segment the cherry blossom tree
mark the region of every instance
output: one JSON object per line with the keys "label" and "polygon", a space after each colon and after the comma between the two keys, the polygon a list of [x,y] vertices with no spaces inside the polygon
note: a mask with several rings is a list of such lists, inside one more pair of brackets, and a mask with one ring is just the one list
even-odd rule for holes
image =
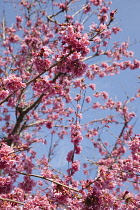
{"label": "cherry blossom tree", "polygon": [[104,89],[104,83],[100,89],[95,81],[102,81],[106,76],[111,79],[124,70],[130,71],[140,68],[140,61],[134,57],[134,53],[130,51],[128,42],[112,42],[112,37],[116,36],[122,30],[115,25],[115,18],[118,13],[116,8],[112,11],[110,7],[112,3],[105,0],[84,0],[80,1],[72,0],[59,1],[51,0],[17,0],[4,2],[11,5],[11,10],[15,11],[15,22],[8,23],[3,15],[0,30],[1,47],[0,54],[0,119],[1,123],[0,144],[0,209],[6,210],[30,209],[41,210],[65,209],[70,210],[117,210],[121,209],[136,210],[140,209],[140,134],[135,132],[136,114],[131,110],[131,106],[140,96],[140,89],[133,96],[121,101],[111,97]]}

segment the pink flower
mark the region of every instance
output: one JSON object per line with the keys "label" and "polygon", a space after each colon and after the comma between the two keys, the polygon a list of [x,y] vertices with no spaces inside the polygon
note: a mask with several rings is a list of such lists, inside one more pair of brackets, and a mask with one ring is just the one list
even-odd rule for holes
{"label": "pink flower", "polygon": [[100,10],[100,13],[108,13],[106,12],[110,9],[108,8],[110,7],[102,6]]}
{"label": "pink flower", "polygon": [[6,88],[7,89],[11,92],[21,88],[25,88],[26,86],[26,84],[22,82],[22,79],[14,74],[10,74],[7,78],[4,79],[4,84]]}
{"label": "pink flower", "polygon": [[24,181],[19,183],[19,185],[18,186],[26,192],[28,192],[32,191],[33,188],[36,184],[36,182],[28,176],[24,176]]}
{"label": "pink flower", "polygon": [[6,98],[9,94],[9,91],[7,90],[4,90],[0,91],[0,100],[2,100]]}
{"label": "pink flower", "polygon": [[92,108],[95,109],[99,108],[101,105],[99,102],[97,102],[93,104]]}
{"label": "pink flower", "polygon": [[90,4],[87,4],[84,8],[84,14],[85,14],[90,11],[91,11],[91,7]]}
{"label": "pink flower", "polygon": [[106,108],[114,108],[115,104],[115,103],[112,99],[108,99],[108,100],[105,105]]}
{"label": "pink flower", "polygon": [[86,102],[89,103],[91,102],[91,97],[89,96],[86,97]]}
{"label": "pink flower", "polygon": [[81,109],[81,105],[79,104],[76,105],[77,109]]}
{"label": "pink flower", "polygon": [[22,17],[20,16],[16,16],[16,21],[18,22],[22,22]]}
{"label": "pink flower", "polygon": [[108,99],[108,93],[104,91],[99,94],[101,95],[103,99]]}
{"label": "pink flower", "polygon": [[51,170],[50,170],[46,167],[44,167],[41,173],[42,176],[47,178],[51,178],[53,174]]}
{"label": "pink flower", "polygon": [[23,164],[23,167],[26,172],[30,174],[31,172],[32,174],[32,168],[33,170],[34,164],[32,163],[32,159],[28,157],[26,157]]}
{"label": "pink flower", "polygon": [[98,18],[100,21],[100,23],[104,23],[104,22],[108,21],[108,15],[106,14],[102,15],[99,15]]}
{"label": "pink flower", "polygon": [[74,24],[76,25],[71,25],[67,26],[67,30],[63,25],[62,27],[59,33],[60,33],[60,35],[62,42],[62,46],[64,47],[65,51],[72,47],[74,50],[76,52],[81,54],[81,56],[84,56],[88,54],[90,50],[88,47],[88,46],[90,43],[88,39],[88,35],[84,33],[83,35],[81,32],[82,29],[83,31],[83,27],[81,27],[81,24],[77,23]]}
{"label": "pink flower", "polygon": [[140,61],[136,60],[135,58],[134,60],[134,64],[133,69],[140,68]]}
{"label": "pink flower", "polygon": [[116,34],[120,31],[121,31],[123,30],[118,27],[112,27],[112,31],[115,35]]}
{"label": "pink flower", "polygon": [[93,96],[99,98],[101,94],[102,93],[96,92],[97,93],[93,94]]}
{"label": "pink flower", "polygon": [[110,20],[114,20],[115,15],[117,11],[117,9],[111,12],[110,13]]}
{"label": "pink flower", "polygon": [[60,9],[62,9],[66,10],[67,8],[67,4],[65,3],[59,3],[58,5]]}
{"label": "pink flower", "polygon": [[74,99],[75,101],[79,101],[81,99],[81,95],[77,95]]}
{"label": "pink flower", "polygon": [[94,22],[90,25],[90,29],[93,29],[91,30],[96,29],[97,24],[95,24]]}
{"label": "pink flower", "polygon": [[71,167],[74,173],[78,171],[79,169],[80,171],[80,161],[77,160],[73,162]]}
{"label": "pink flower", "polygon": [[72,162],[74,155],[74,151],[72,150],[73,151],[68,152],[66,160],[69,162]]}
{"label": "pink flower", "polygon": [[50,129],[52,129],[54,123],[52,122],[54,121],[49,121],[46,123],[46,127]]}
{"label": "pink flower", "polygon": [[13,151],[14,152],[12,148],[11,148],[6,144],[3,143],[1,146],[0,151],[0,169],[4,169],[8,172],[9,170],[9,173],[12,169],[13,168],[14,170],[14,165],[19,162],[17,161],[16,156],[12,155]]}
{"label": "pink flower", "polygon": [[97,89],[96,88],[96,85],[94,84],[90,84],[89,87],[93,90]]}
{"label": "pink flower", "polygon": [[92,40],[96,43],[100,43],[102,41],[101,38],[97,37],[96,37]]}
{"label": "pink flower", "polygon": [[82,147],[80,146],[75,146],[75,154],[80,154],[82,150]]}
{"label": "pink flower", "polygon": [[5,194],[9,193],[12,189],[13,182],[12,181],[11,177],[9,176],[7,177],[0,177],[0,194]]}
{"label": "pink flower", "polygon": [[102,4],[102,0],[90,0],[90,2],[94,4],[96,6],[100,6]]}

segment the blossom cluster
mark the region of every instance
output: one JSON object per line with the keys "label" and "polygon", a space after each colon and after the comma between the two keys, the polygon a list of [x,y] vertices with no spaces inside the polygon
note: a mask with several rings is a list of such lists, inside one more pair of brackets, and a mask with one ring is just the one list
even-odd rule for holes
{"label": "blossom cluster", "polygon": [[81,31],[83,30],[83,26],[79,23],[76,23],[74,27],[73,25],[67,26],[67,31],[66,29],[63,25],[60,32],[62,43],[62,45],[64,49],[64,51],[67,51],[69,49],[74,50],[72,51],[80,52],[81,56],[83,56],[83,57],[87,55],[90,51],[90,48],[89,50],[88,46],[90,43],[88,39],[88,35],[86,34],[82,34]]}
{"label": "blossom cluster", "polygon": [[15,75],[16,74],[13,74],[9,75],[9,77],[5,78],[3,82],[5,84],[3,84],[7,91],[8,90],[10,92],[12,92],[21,88],[25,88],[26,86],[26,85],[23,81],[22,83],[22,78]]}
{"label": "blossom cluster", "polygon": [[45,0],[27,1],[21,0],[16,9],[15,23],[8,27],[4,17],[1,23],[0,37],[1,41],[0,64],[0,119],[1,123],[0,144],[0,207],[4,210],[33,209],[37,210],[44,209],[49,210],[53,209],[96,210],[134,210],[140,208],[139,190],[140,173],[140,134],[135,133],[135,125],[137,126],[135,110],[136,101],[140,96],[140,90],[124,99],[110,91],[105,90],[110,86],[104,83],[105,77],[109,77],[130,69],[132,74],[135,70],[140,68],[140,62],[129,49],[129,42],[120,43],[116,41],[112,43],[112,37],[117,35],[121,30],[114,21],[118,10],[110,10],[111,1],[101,0],[93,0],[83,1],[82,5],[73,0],[43,1]]}

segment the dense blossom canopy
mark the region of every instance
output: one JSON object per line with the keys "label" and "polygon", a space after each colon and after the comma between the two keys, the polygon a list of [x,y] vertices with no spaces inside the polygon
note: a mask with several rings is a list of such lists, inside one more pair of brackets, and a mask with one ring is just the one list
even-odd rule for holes
{"label": "dense blossom canopy", "polygon": [[[129,104],[134,103],[140,96],[140,90],[138,90],[133,97],[127,97],[125,101],[111,98],[105,90],[99,91],[96,81],[108,76],[111,78],[123,70],[134,70],[140,68],[140,61],[134,58],[134,53],[129,50],[129,42],[111,42],[113,37],[122,31],[114,22],[117,10],[110,10],[111,2],[104,0],[84,0],[80,1],[72,0],[61,1],[49,0],[17,0],[16,4],[12,0],[5,4],[10,6],[12,11],[16,10],[15,22],[9,23],[4,15],[1,22],[0,37],[1,41],[0,60],[0,119],[1,123],[0,144],[0,209],[5,210],[42,210],[66,209],[71,210],[135,210],[140,208],[140,134],[134,132],[136,114],[130,109]],[[102,58],[98,63],[96,58]]]}

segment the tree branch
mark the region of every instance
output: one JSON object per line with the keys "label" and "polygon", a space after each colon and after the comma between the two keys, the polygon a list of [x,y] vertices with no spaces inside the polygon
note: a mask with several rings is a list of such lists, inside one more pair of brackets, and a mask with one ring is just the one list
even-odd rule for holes
{"label": "tree branch", "polygon": [[26,204],[25,203],[17,201],[12,199],[4,198],[0,197],[0,200],[5,201],[16,203],[22,205]]}
{"label": "tree branch", "polygon": [[76,192],[79,192],[79,190],[68,186],[64,184],[61,183],[49,178],[47,178],[43,176],[33,174],[29,174],[22,172],[17,171],[17,173],[28,176],[36,177],[39,178],[44,179],[48,181],[52,182],[63,187]]}

